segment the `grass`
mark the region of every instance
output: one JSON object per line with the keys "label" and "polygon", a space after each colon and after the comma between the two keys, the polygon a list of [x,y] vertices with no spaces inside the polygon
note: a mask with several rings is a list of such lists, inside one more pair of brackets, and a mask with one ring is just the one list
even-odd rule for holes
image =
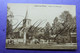
{"label": "grass", "polygon": [[16,48],[21,49],[77,49],[77,45],[67,44],[69,45],[65,44],[26,44],[21,43],[17,44],[13,44],[15,45],[10,44],[6,44],[6,48],[15,48],[18,49]]}

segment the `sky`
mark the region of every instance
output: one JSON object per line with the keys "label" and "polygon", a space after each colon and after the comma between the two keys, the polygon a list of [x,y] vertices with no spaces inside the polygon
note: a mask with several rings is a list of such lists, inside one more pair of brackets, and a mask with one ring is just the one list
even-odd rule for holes
{"label": "sky", "polygon": [[[62,12],[67,11],[71,12],[70,13],[73,17],[76,16],[76,9],[75,5],[62,5],[48,4],[21,4],[17,3],[19,4],[15,3],[8,3],[8,5],[6,6],[10,7],[10,11],[12,11],[14,16],[13,19],[13,26],[14,24],[13,28],[15,28],[18,23],[24,19],[26,15],[26,11],[27,13],[27,17],[26,18],[31,19],[31,25],[34,24],[38,19],[39,21],[34,25],[39,25],[37,24],[43,20],[42,25],[41,23],[40,27],[44,27],[47,22],[51,23],[50,24],[51,26],[55,17],[56,17],[60,18],[58,17],[60,16]],[[22,25],[21,23],[20,26]],[[16,24],[16,25],[15,26],[15,24]]]}

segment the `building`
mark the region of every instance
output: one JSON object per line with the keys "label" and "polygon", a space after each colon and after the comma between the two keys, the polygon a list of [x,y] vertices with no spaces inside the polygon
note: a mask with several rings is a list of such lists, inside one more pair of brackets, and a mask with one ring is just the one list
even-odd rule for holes
{"label": "building", "polygon": [[71,33],[71,43],[77,43],[76,34],[77,33]]}
{"label": "building", "polygon": [[31,25],[31,19],[23,19],[23,27],[29,28]]}

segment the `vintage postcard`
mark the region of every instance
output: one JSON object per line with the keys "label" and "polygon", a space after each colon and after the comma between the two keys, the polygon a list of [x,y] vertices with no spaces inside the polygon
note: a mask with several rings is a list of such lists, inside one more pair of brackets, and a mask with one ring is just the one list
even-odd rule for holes
{"label": "vintage postcard", "polygon": [[77,49],[77,40],[76,25],[76,6],[74,5],[63,5],[47,4],[21,4],[13,3],[9,3],[7,6],[7,24],[6,39],[6,48],[10,48],[25,49]]}

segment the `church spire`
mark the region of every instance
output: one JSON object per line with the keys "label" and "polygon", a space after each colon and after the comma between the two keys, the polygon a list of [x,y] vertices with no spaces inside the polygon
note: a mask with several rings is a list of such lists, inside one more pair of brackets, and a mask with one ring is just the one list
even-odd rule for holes
{"label": "church spire", "polygon": [[26,12],[25,19],[27,19],[28,11],[28,9]]}

